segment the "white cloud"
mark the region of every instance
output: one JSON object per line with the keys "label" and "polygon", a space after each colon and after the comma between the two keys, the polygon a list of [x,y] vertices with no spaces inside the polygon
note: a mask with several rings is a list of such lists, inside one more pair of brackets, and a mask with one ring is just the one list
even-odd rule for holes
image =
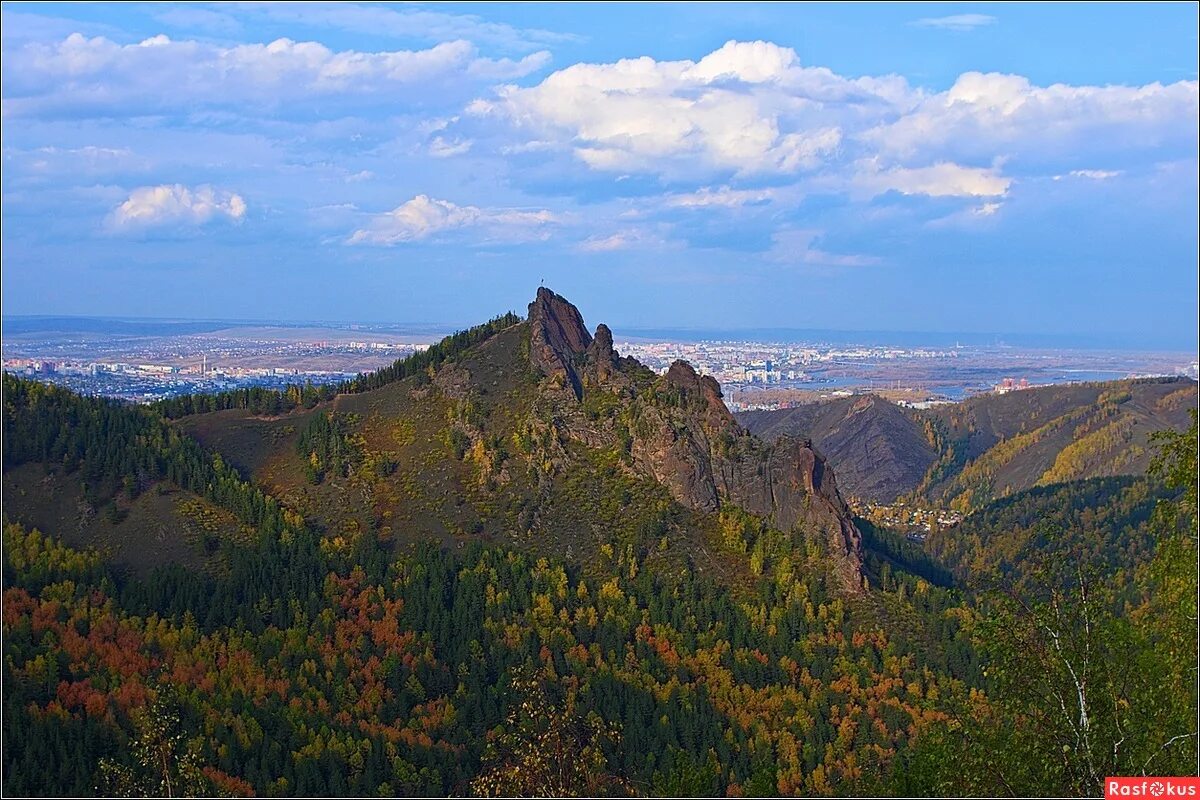
{"label": "white cloud", "polygon": [[515,61],[507,58],[496,59],[484,58],[477,58],[470,62],[467,68],[467,75],[486,81],[509,80],[523,77],[539,70],[548,65],[553,58],[548,51],[538,51]]}
{"label": "white cloud", "polygon": [[578,245],[578,249],[584,252],[600,253],[631,249],[659,249],[669,244],[668,240],[656,232],[642,228],[626,228],[607,235],[596,235],[588,238]]}
{"label": "white cloud", "polygon": [[928,27],[963,32],[970,31],[976,28],[995,24],[997,20],[992,16],[973,13],[931,18],[926,18],[915,21],[913,25],[920,27]]}
{"label": "white cloud", "polygon": [[756,189],[733,189],[728,186],[721,186],[716,189],[704,187],[694,192],[668,195],[664,202],[667,207],[690,208],[735,208],[750,205],[759,205],[768,203],[779,197],[780,191],[772,188]]}
{"label": "white cloud", "polygon": [[501,86],[493,100],[476,100],[467,111],[477,117],[498,117],[533,135],[536,141],[556,141],[594,170],[662,173],[720,171],[749,174],[811,170],[836,152],[843,138],[838,114],[825,113],[829,102],[870,93],[864,86],[837,76],[827,70],[802,68],[794,51],[766,42],[731,42],[698,61],[660,62],[648,57],[621,60],[613,64],[577,64],[554,73],[534,87]]}
{"label": "white cloud", "polygon": [[807,265],[821,267],[860,267],[877,265],[883,262],[875,256],[830,253],[815,246],[823,237],[823,232],[818,230],[798,229],[788,229],[775,232],[772,237],[772,245],[764,257],[770,262]]}
{"label": "white cloud", "polygon": [[[507,155],[534,151],[567,154],[590,171],[658,175],[674,181],[704,182],[727,175],[744,184],[757,178],[838,179],[848,186],[859,162],[875,160],[886,177],[888,170],[930,170],[926,173],[896,172],[897,189],[915,194],[1002,195],[1006,179],[997,170],[968,173],[938,165],[993,163],[1003,158],[1026,173],[1057,174],[1084,158],[1161,158],[1161,151],[1193,152],[1197,130],[1199,84],[1195,80],[1140,86],[1037,86],[1021,75],[964,73],[944,92],[916,89],[896,75],[848,79],[823,68],[802,65],[792,49],[761,41],[728,43],[696,61],[660,61],[647,57],[605,63],[580,63],[554,72],[532,87],[506,85],[468,105],[464,124],[473,126],[473,138],[480,143],[491,133],[496,152]],[[938,19],[940,25],[967,24],[974,16],[963,15]]]}
{"label": "white cloud", "polygon": [[924,195],[934,197],[958,196],[965,197],[998,197],[1006,194],[1012,182],[1010,178],[1000,175],[998,168],[971,168],[948,162],[940,162],[926,167],[912,168],[896,167],[881,169],[876,159],[859,163],[859,169],[853,180],[853,188],[868,195],[876,195],[891,191],[897,191],[906,195]]}
{"label": "white cloud", "polygon": [[235,221],[243,219],[247,208],[244,200],[239,194],[205,185],[192,188],[179,184],[138,187],[110,214],[110,223],[113,228],[123,230],[168,224],[201,225],[215,219],[225,218]]}
{"label": "white cloud", "polygon": [[469,151],[472,145],[472,141],[457,139],[449,140],[440,136],[436,136],[431,142],[429,146],[429,154],[438,158],[446,158],[464,154]]}
{"label": "white cloud", "polygon": [[1142,86],[1033,86],[1027,78],[1006,74],[969,72],[960,76],[948,91],[922,97],[910,111],[862,131],[856,138],[890,158],[906,160],[931,158],[992,158],[1002,154],[1031,161],[1069,157],[1090,153],[1134,153],[1172,144],[1193,148],[1197,130],[1199,84],[1195,81],[1182,81],[1168,85],[1153,83]]}
{"label": "white cloud", "polygon": [[461,85],[464,91],[490,81],[517,78],[544,66],[550,55],[539,51],[519,60],[482,58],[472,43],[462,40],[443,42],[424,50],[371,52],[335,51],[317,42],[300,42],[283,38],[267,43],[240,44],[227,47],[194,40],[175,41],[160,33],[137,44],[122,45],[103,37],[89,38],[76,33],[57,43],[31,43],[5,54],[5,116],[56,114],[117,116],[175,110],[193,112],[197,106],[222,106],[250,104],[267,108],[293,110],[295,101],[316,96],[347,103],[364,96],[385,95],[394,100],[400,90],[412,97],[445,93],[446,85]]}
{"label": "white cloud", "polygon": [[445,200],[436,199],[423,195],[418,195],[391,211],[373,216],[367,226],[354,231],[347,241],[348,244],[392,245],[423,240],[444,232],[466,228],[482,228],[489,241],[517,241],[548,238],[548,227],[558,222],[558,217],[546,210],[534,211],[508,208],[486,209],[473,206],[460,206]]}
{"label": "white cloud", "polygon": [[1117,170],[1079,169],[1071,171],[1065,175],[1055,175],[1054,180],[1061,180],[1067,177],[1081,178],[1095,180],[1106,180],[1117,177],[1123,174],[1123,171]]}

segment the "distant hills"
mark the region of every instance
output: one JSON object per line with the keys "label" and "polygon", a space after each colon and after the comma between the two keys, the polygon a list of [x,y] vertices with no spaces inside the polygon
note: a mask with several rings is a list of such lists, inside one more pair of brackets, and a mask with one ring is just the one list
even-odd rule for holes
{"label": "distant hills", "polygon": [[970,512],[1004,496],[1032,487],[1094,477],[1141,474],[1150,462],[1149,435],[1164,428],[1185,429],[1189,423],[1188,409],[1197,406],[1197,382],[1183,378],[1160,378],[1049,386],[1002,394],[977,396],[961,403],[922,410],[903,408],[873,395],[843,398],[781,410],[741,412],[736,418],[751,431],[769,440],[785,435],[809,438],[837,471],[844,492],[863,502],[890,503],[902,498]]}
{"label": "distant hills", "polygon": [[72,316],[31,316],[5,316],[0,319],[0,331],[6,336],[25,336],[63,334],[86,334],[104,336],[162,337],[197,335],[242,328],[300,329],[313,328],[327,328],[331,330],[374,331],[409,335],[413,334],[424,336],[443,335],[451,326],[428,323],[364,323],[313,321],[231,320],[201,320],[161,318],[123,318]]}

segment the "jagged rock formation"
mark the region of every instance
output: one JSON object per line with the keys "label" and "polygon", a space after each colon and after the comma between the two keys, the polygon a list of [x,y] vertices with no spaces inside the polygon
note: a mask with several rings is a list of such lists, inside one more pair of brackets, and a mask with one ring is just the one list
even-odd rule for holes
{"label": "jagged rock formation", "polygon": [[[582,317],[577,309],[564,298],[544,287],[539,287],[535,300],[528,306],[528,319],[531,327],[529,356],[531,364],[548,376],[571,388],[578,399],[582,394],[582,384],[574,363],[577,356],[585,354],[592,343],[592,337],[584,326]],[[611,333],[607,339],[611,351]]]}
{"label": "jagged rock formation", "polygon": [[613,343],[611,331],[606,324],[601,323],[597,328],[595,335],[587,350],[587,364],[596,381],[601,384],[611,381],[618,373],[618,359],[613,347]]}
{"label": "jagged rock formation", "polygon": [[[593,337],[588,334],[578,310],[564,299],[543,287],[530,307],[530,360],[547,378],[571,387],[577,400],[583,399],[587,390],[618,392],[632,411],[629,451],[634,465],[666,487],[680,504],[699,511],[716,512],[725,504],[734,504],[785,531],[798,527],[823,536],[838,560],[838,568],[848,588],[861,588],[861,537],[841,496],[831,469],[808,441],[785,438],[767,446],[740,426],[724,404],[719,384],[711,376],[699,376],[687,362],[676,361],[664,376],[652,380],[647,393],[634,391],[630,374],[644,368],[633,359],[620,359],[613,349],[611,331],[602,323]],[[595,425],[579,425],[579,439],[596,445],[598,435]]]}

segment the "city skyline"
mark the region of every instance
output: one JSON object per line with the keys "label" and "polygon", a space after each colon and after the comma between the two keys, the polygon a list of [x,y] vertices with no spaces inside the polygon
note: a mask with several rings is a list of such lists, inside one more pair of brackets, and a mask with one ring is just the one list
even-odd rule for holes
{"label": "city skyline", "polygon": [[508,309],[522,311],[539,282],[585,304],[592,319],[623,329],[900,331],[1073,337],[1192,351],[1196,348],[1196,6],[930,4],[670,7],[459,5],[455,6],[4,5],[4,313],[22,315],[473,323]]}

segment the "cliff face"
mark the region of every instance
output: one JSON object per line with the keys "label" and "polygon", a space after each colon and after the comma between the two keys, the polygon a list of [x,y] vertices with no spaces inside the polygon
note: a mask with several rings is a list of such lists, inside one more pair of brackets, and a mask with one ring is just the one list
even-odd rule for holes
{"label": "cliff face", "polygon": [[[861,537],[840,494],[832,471],[808,441],[785,438],[767,446],[740,426],[724,404],[719,384],[710,376],[699,376],[687,362],[677,360],[663,377],[644,379],[639,387],[631,376],[636,371],[647,373],[634,359],[622,359],[613,351],[611,331],[605,325],[598,326],[595,338],[589,336],[577,309],[555,293],[542,288],[530,309],[530,361],[548,377],[571,388],[578,401],[589,391],[613,392],[621,398],[631,420],[628,449],[635,468],[655,478],[681,505],[704,512],[716,512],[725,504],[736,505],[785,531],[798,527],[825,540],[845,585],[852,589],[862,588]],[[602,434],[593,423],[579,423],[579,438],[593,445]]]}
{"label": "cliff face", "polygon": [[[546,375],[571,388],[577,398],[582,397],[582,385],[575,363],[579,356],[586,354],[593,340],[583,323],[582,317],[577,309],[565,299],[544,287],[540,287],[534,301],[529,304],[528,317],[531,329],[529,355],[531,363]],[[611,352],[611,334],[608,334],[608,347]]]}

